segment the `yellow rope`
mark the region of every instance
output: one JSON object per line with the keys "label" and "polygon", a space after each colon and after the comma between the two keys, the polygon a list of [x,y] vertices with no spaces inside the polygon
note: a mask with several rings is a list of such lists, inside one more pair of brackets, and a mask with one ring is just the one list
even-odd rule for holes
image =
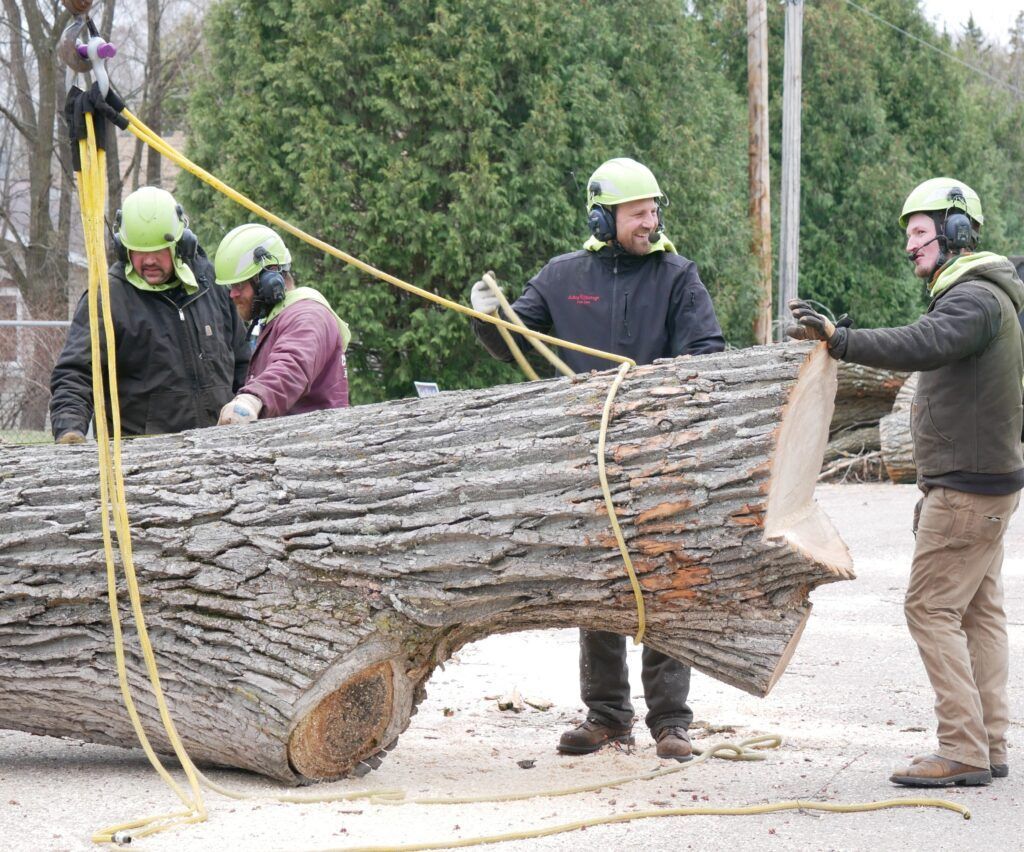
{"label": "yellow rope", "polygon": [[[166,706],[141,608],[141,602],[132,559],[130,531],[123,488],[120,435],[121,428],[117,392],[115,333],[112,320],[103,235],[103,214],[105,206],[105,154],[97,148],[92,114],[85,113],[87,137],[79,143],[82,170],[78,175],[81,212],[89,265],[88,307],[91,338],[92,375],[100,487],[101,524],[107,568],[108,596],[119,685],[135,732],[150,762],[186,806],[186,810],[152,817],[98,832],[92,839],[96,842],[109,842],[117,832],[131,827],[137,837],[174,825],[196,822],[206,818],[198,784]],[[116,569],[110,532],[112,515],[137,630],[152,690],[164,725],[172,745],[188,776],[192,792],[191,798],[175,783],[154,752],[139,718],[127,679],[118,603]],[[114,438],[111,447],[106,416],[106,391],[103,380],[99,325],[99,304],[101,300]]]}
{"label": "yellow rope", "polygon": [[[484,274],[482,279],[490,291],[497,299],[501,308],[507,319],[514,323],[521,329],[529,330],[512,308],[496,281],[493,271],[489,271]],[[574,371],[546,345],[532,336],[527,334],[527,338],[537,351],[542,355],[564,376],[574,376]],[[514,355],[519,349],[507,332],[499,325],[499,330],[512,350]],[[536,378],[535,372],[532,378]]]}
{"label": "yellow rope", "polygon": [[924,800],[895,799],[852,805],[840,805],[809,800],[795,800],[764,805],[736,806],[705,806],[658,809],[615,814],[519,832],[403,845],[330,847],[316,852],[417,852],[421,850],[460,848],[544,837],[597,826],[629,822],[642,819],[682,816],[710,815],[714,816],[745,815],[757,815],[792,810],[819,811],[838,813],[850,813],[898,807],[934,807],[960,813],[964,819],[971,819],[970,811],[964,806],[943,800]]}
{"label": "yellow rope", "polygon": [[[330,847],[315,852],[411,852],[423,850],[467,847],[543,837],[596,826],[628,822],[641,819],[701,815],[753,815],[795,810],[852,813],[903,807],[930,807],[960,813],[966,820],[971,818],[970,810],[962,805],[944,800],[927,798],[909,798],[850,804],[837,804],[808,800],[795,800],[758,805],[734,806],[705,806],[656,809],[589,818],[536,829],[458,839],[402,845]],[[781,737],[770,734],[746,739],[737,744],[725,742],[709,745],[692,761],[643,773],[583,786],[537,792],[491,796],[410,799],[407,804],[433,805],[515,801],[533,798],[566,796],[620,786],[635,781],[650,780],[689,770],[713,757],[731,760],[761,760],[765,758],[764,750],[781,746]]]}
{"label": "yellow rope", "polygon": [[642,641],[645,631],[645,607],[641,589],[618,521],[606,474],[605,463],[605,446],[607,429],[610,420],[613,402],[619,387],[629,369],[630,364],[622,364],[609,390],[602,415],[598,447],[598,472],[608,515],[633,591],[637,610],[638,621],[637,632],[633,640],[635,645],[639,645]]}

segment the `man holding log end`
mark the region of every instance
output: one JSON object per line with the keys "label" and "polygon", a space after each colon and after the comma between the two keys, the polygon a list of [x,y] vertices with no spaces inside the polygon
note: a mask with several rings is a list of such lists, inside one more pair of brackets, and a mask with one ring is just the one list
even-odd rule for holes
{"label": "man holding log end", "polygon": [[[593,348],[627,356],[644,365],[661,358],[723,351],[724,340],[709,294],[699,276],[695,263],[678,254],[662,229],[662,211],[667,202],[651,170],[630,158],[616,158],[603,163],[588,180],[586,204],[591,235],[581,250],[553,258],[529,282],[512,308],[528,328]],[[557,750],[572,754],[592,753],[611,742],[631,744],[634,713],[630,698],[625,636],[603,631],[581,629],[580,672],[581,696],[588,709],[587,720],[562,735]],[[648,712],[645,720],[657,744],[657,757],[686,761],[693,756],[688,731],[693,715],[687,704],[691,668],[645,646],[642,658],[642,679]],[[474,334],[494,358],[509,362],[513,356],[494,325],[473,319]],[[559,353],[575,372],[609,369],[611,362],[566,348]],[[471,306],[483,313],[495,313],[499,301],[483,280],[472,287]]]}
{"label": "man holding log end", "polygon": [[1021,449],[1024,349],[1018,315],[1024,304],[1024,286],[1008,258],[976,250],[983,219],[980,198],[967,184],[945,177],[922,182],[907,198],[899,220],[907,235],[906,250],[916,276],[927,283],[931,300],[925,313],[913,324],[897,328],[867,329],[839,328],[803,300],[788,304],[798,324],[787,331],[792,338],[824,340],[832,357],[867,366],[921,372],[912,408],[912,431],[919,486],[924,494],[915,511],[916,544],[905,602],[905,616],[936,695],[938,750],[895,770],[890,781],[907,786],[985,785],[1008,774],[1006,735],[1008,724],[1008,641],[1001,580],[1004,535],[1024,484],[1024,460]]}

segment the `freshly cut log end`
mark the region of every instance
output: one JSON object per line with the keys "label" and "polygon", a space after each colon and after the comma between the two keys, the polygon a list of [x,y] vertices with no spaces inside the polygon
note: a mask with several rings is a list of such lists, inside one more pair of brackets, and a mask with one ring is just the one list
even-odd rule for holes
{"label": "freshly cut log end", "polygon": [[765,519],[765,538],[782,538],[808,558],[822,565],[843,579],[852,579],[852,561],[847,547],[812,496],[829,436],[828,425],[831,421],[837,386],[837,362],[828,355],[824,343],[817,345],[801,368],[801,376],[784,409],[772,465],[771,482]]}
{"label": "freshly cut log end", "polygon": [[[147,621],[171,713],[193,761],[247,768],[294,784],[334,778],[366,766],[408,726],[431,672],[461,646],[495,633],[578,625],[633,635],[638,614],[597,481],[598,425],[615,370],[600,373],[330,411],[126,442],[123,463],[133,546]],[[645,643],[754,695],[764,695],[781,676],[810,613],[809,594],[816,586],[852,576],[848,551],[812,499],[835,394],[835,367],[822,345],[768,346],[669,360],[631,370],[616,397],[606,452],[612,500],[643,591],[647,621]],[[107,610],[95,449],[39,446],[0,453],[0,727],[134,747],[136,741],[117,688]],[[128,630],[127,662],[140,713],[158,751],[169,751],[145,684],[145,666]]]}
{"label": "freshly cut log end", "polygon": [[310,780],[329,780],[342,777],[356,764],[388,745],[384,740],[392,715],[394,696],[392,664],[384,662],[361,671],[319,702],[313,710],[302,717],[289,738],[288,752],[291,765],[296,774]]}

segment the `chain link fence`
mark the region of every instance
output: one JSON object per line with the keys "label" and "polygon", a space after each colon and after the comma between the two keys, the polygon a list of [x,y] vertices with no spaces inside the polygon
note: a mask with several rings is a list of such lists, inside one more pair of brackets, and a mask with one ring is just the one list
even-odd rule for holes
{"label": "chain link fence", "polygon": [[52,441],[48,414],[50,397],[49,386],[51,371],[63,346],[69,322],[63,321],[0,319],[0,443],[13,445]]}

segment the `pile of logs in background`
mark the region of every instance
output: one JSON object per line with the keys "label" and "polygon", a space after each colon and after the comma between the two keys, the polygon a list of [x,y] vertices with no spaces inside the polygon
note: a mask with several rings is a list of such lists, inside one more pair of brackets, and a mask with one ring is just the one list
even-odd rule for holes
{"label": "pile of logs in background", "polygon": [[[909,373],[873,368],[839,361],[837,396],[820,478],[829,481],[865,481],[891,479],[897,482],[914,482],[915,474],[910,448],[910,401],[914,393],[909,389],[905,408],[894,412],[897,398],[908,379]],[[891,451],[899,459],[891,466],[886,457]],[[885,431],[880,430],[880,423],[887,418]]]}

